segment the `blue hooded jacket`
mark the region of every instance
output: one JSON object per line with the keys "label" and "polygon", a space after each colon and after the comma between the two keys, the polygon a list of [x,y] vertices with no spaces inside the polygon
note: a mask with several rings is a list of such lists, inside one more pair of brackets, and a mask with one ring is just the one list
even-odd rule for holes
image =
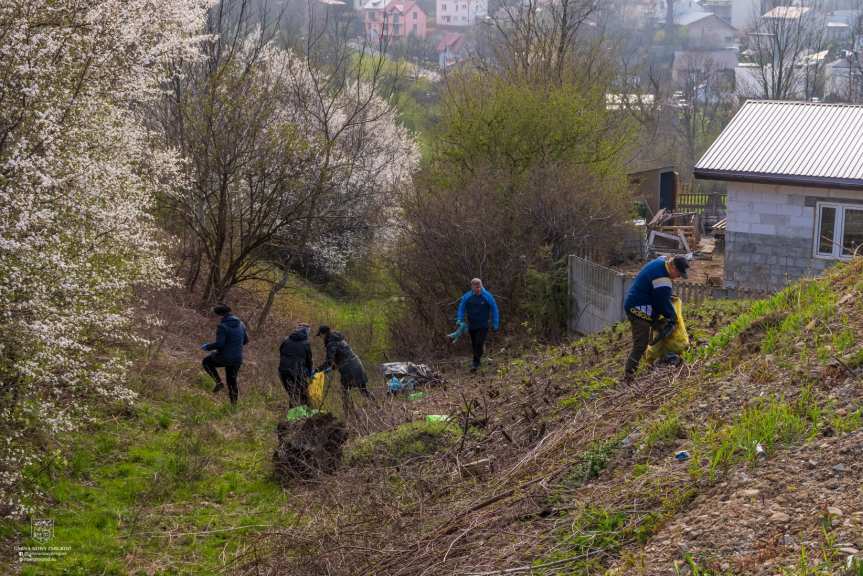
{"label": "blue hooded jacket", "polygon": [[499,310],[495,300],[490,292],[483,288],[478,296],[471,289],[463,295],[459,304],[456,319],[457,323],[465,321],[466,316],[469,329],[476,329],[487,328],[489,324],[489,314],[491,314],[492,326],[494,330],[499,330]]}
{"label": "blue hooded jacket", "polygon": [[224,316],[217,329],[217,337],[215,342],[206,344],[204,349],[210,351],[215,350],[220,358],[226,363],[240,365],[243,360],[243,348],[248,342],[248,338],[245,325],[234,314],[229,314]]}
{"label": "blue hooded jacket", "polygon": [[673,289],[665,258],[661,257],[650,262],[644,266],[635,278],[630,287],[624,302],[624,307],[627,312],[648,320],[655,320],[661,315],[672,323],[676,321],[676,315],[671,300]]}

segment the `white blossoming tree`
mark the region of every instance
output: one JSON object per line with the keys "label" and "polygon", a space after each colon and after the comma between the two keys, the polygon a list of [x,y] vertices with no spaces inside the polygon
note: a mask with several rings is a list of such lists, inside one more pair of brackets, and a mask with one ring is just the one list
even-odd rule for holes
{"label": "white blossoming tree", "polygon": [[27,458],[22,437],[27,428],[52,433],[72,427],[80,414],[80,399],[100,395],[113,399],[127,399],[135,395],[123,383],[125,360],[112,345],[131,339],[129,298],[136,285],[163,286],[170,278],[150,209],[155,196],[177,185],[181,174],[173,154],[154,148],[139,113],[159,93],[169,70],[165,64],[181,54],[190,59],[199,45],[205,6],[201,0],[5,0],[0,3],[0,283],[0,493],[0,516],[14,512],[12,493]]}
{"label": "white blossoming tree", "polygon": [[277,18],[258,15],[248,0],[226,0],[210,12],[207,31],[213,40],[205,42],[205,61],[176,63],[182,79],[175,82],[158,115],[167,143],[183,152],[189,185],[165,197],[176,215],[172,230],[185,239],[188,289],[200,288],[203,302],[223,300],[232,287],[252,279],[273,277],[261,274],[263,268],[278,268],[282,272],[257,322],[263,323],[273,298],[298,260],[310,257],[315,264],[338,271],[357,248],[367,244],[394,204],[394,194],[408,182],[417,161],[416,147],[408,132],[397,123],[394,112],[376,92],[378,74],[384,58],[347,47],[344,34],[336,34],[341,43],[327,42],[310,27],[306,51],[292,51],[276,45]]}

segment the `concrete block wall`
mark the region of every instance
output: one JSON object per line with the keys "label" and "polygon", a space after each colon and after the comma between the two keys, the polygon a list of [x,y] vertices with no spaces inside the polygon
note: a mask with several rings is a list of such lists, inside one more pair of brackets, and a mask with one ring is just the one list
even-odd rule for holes
{"label": "concrete block wall", "polygon": [[820,189],[800,187],[732,182],[728,185],[725,275],[726,286],[735,287],[776,290],[801,277],[818,275],[835,262],[813,257],[816,209],[812,197],[853,199],[859,196],[863,204],[863,193],[845,190]]}

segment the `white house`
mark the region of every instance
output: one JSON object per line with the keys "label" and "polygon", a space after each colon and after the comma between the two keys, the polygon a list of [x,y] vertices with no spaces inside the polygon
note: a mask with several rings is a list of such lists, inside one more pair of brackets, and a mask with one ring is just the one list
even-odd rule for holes
{"label": "white house", "polygon": [[[742,98],[757,98],[762,96],[764,92],[762,71],[760,66],[755,63],[743,62],[737,64],[734,71],[735,77],[735,91],[738,96]],[[769,69],[763,72],[769,78],[770,73]]]}
{"label": "white house", "polygon": [[436,21],[439,26],[472,26],[482,19],[488,16],[488,0],[436,0]]}
{"label": "white house", "polygon": [[843,56],[825,65],[825,83],[824,92],[826,97],[839,101],[860,101],[861,95],[861,86],[863,86],[863,70],[858,56],[853,52],[845,51]]}
{"label": "white house", "polygon": [[695,166],[693,172],[696,179],[728,181],[725,281],[728,286],[779,289],[791,280],[820,273],[836,261],[850,258],[863,243],[863,105],[748,100]]}
{"label": "white house", "polygon": [[702,50],[734,47],[737,43],[737,31],[728,23],[713,13],[700,11],[691,11],[675,17],[675,23],[685,34],[685,44],[690,48],[696,48]]}
{"label": "white house", "polygon": [[763,4],[762,0],[731,0],[730,16],[731,14],[730,22],[733,27],[738,30],[744,32],[751,30],[756,20],[763,12]]}
{"label": "white house", "polygon": [[[734,69],[735,83],[735,92],[740,99],[751,98],[764,98],[766,93],[765,88],[765,81],[769,87],[773,81],[773,67],[769,64],[765,64],[762,68],[758,63],[746,62],[740,62]],[[787,86],[787,98],[804,98],[806,83],[806,66],[810,56],[816,58],[821,57],[822,52],[802,58],[798,65],[785,67],[780,71],[785,74],[793,74]]]}
{"label": "white house", "polygon": [[825,80],[824,95],[829,98],[834,98],[839,100],[848,99],[849,94],[851,70],[851,65],[847,57],[841,57],[829,63],[825,66],[825,71],[824,76]]}
{"label": "white house", "polygon": [[727,49],[691,50],[679,50],[674,52],[672,67],[672,81],[678,86],[690,79],[697,79],[702,82],[710,75],[714,81],[720,76],[728,77],[727,87],[733,88],[734,84],[735,69],[738,64],[738,51],[732,48]]}

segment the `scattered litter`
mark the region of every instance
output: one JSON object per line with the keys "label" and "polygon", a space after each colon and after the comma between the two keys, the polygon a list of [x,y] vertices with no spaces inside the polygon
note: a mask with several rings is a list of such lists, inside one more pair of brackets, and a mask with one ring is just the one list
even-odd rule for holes
{"label": "scattered litter", "polygon": [[421,399],[427,396],[426,392],[418,391],[411,393],[407,398],[411,401],[416,401]]}
{"label": "scattered litter", "polygon": [[286,414],[285,420],[290,422],[298,420],[312,416],[320,412],[320,411],[316,409],[312,409],[305,405],[300,405],[290,409]]}
{"label": "scattered litter", "polygon": [[411,391],[419,387],[425,387],[444,384],[445,380],[440,374],[423,364],[415,364],[411,362],[393,362],[381,364],[381,366],[384,378],[387,383],[388,391],[393,394],[405,391]]}
{"label": "scattered litter", "polygon": [[393,394],[406,391],[413,391],[416,387],[416,381],[414,378],[406,376],[402,378],[399,378],[393,374],[388,383],[388,393]]}
{"label": "scattered litter", "polygon": [[632,432],[624,438],[621,444],[621,448],[628,448],[633,445],[634,445],[637,440],[641,437],[641,433],[637,430]]}
{"label": "scattered litter", "polygon": [[679,461],[684,461],[689,459],[690,455],[688,451],[683,450],[676,452],[674,455],[675,459]]}
{"label": "scattered litter", "polygon": [[765,450],[761,444],[760,443],[756,443],[755,450],[757,459],[758,458],[766,458],[766,454]]}
{"label": "scattered litter", "polygon": [[426,422],[447,422],[451,420],[451,417],[447,415],[426,415]]}

